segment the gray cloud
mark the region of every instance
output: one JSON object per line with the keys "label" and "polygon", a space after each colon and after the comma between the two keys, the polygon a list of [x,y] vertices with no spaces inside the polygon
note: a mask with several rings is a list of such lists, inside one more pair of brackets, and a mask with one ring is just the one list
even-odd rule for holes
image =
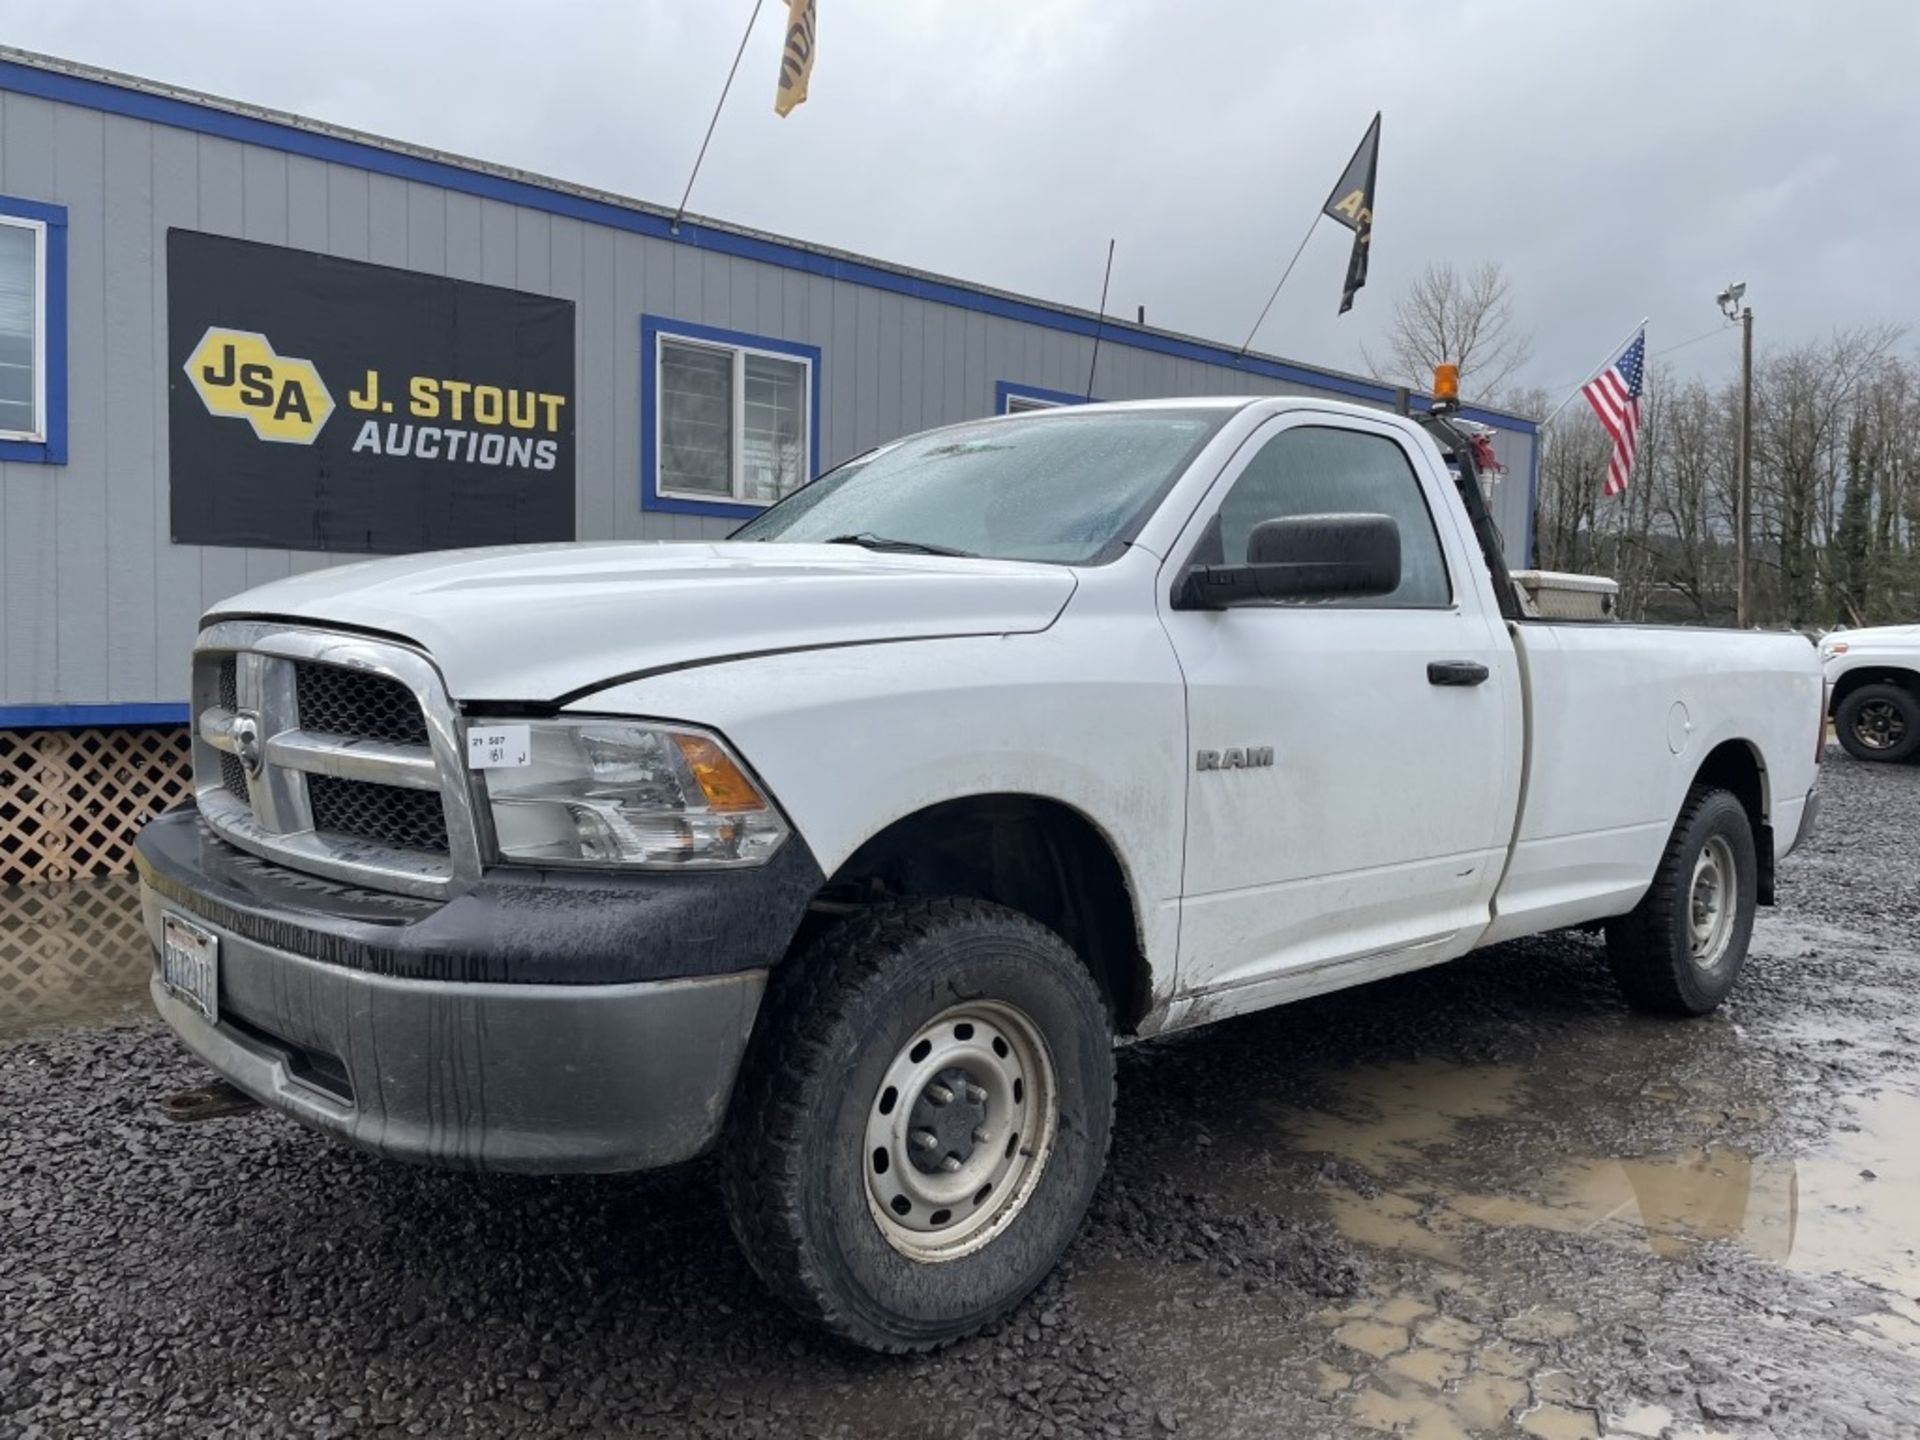
{"label": "gray cloud", "polygon": [[[1362,344],[1378,345],[1393,294],[1430,258],[1503,263],[1536,346],[1528,381],[1572,384],[1643,313],[1656,352],[1713,326],[1712,293],[1729,277],[1748,280],[1762,344],[1812,338],[1836,326],[1915,319],[1920,293],[1920,109],[1910,72],[1920,52],[1920,8],[1906,0],[1717,4],[1630,0],[1593,7],[1525,0],[1334,3],[1330,0],[823,0],[812,99],[784,123],[771,112],[783,4],[768,0],[692,207],[731,221],[1078,305],[1096,302],[1107,236],[1118,236],[1112,308],[1170,327],[1237,344],[1376,107],[1385,113],[1372,277],[1353,315],[1335,318],[1347,235],[1324,224],[1260,335],[1259,348],[1317,363],[1360,369]],[[0,9],[10,43],[674,204],[748,10],[747,0],[550,0],[539,7],[488,0],[331,4],[301,27],[301,7],[14,0]],[[1733,343],[1720,337],[1673,356],[1679,369],[1717,377],[1733,365]]]}

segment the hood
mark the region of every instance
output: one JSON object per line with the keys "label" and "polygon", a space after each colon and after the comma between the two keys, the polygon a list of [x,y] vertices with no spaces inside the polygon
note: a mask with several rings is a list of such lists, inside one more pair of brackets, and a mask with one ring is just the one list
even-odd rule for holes
{"label": "hood", "polygon": [[752,543],[667,544],[640,542],[501,547],[399,557],[330,568],[266,584],[220,603],[207,618],[278,617],[385,632],[407,638],[430,653],[457,700],[556,701],[644,672],[741,655],[882,641],[1039,631],[1053,623],[1076,587],[1072,571],[1053,565],[866,551],[853,546]]}
{"label": "hood", "polygon": [[1820,640],[1823,649],[1836,643],[1845,642],[1850,649],[1865,647],[1879,648],[1888,646],[1909,647],[1920,645],[1920,624],[1906,624],[1841,630],[1829,633]]}

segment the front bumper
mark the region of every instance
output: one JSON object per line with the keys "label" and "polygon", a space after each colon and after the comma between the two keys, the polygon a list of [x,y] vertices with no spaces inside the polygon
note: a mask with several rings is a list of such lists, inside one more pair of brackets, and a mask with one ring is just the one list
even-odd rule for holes
{"label": "front bumper", "polygon": [[[765,971],[686,980],[599,986],[514,985],[389,979],[330,966],[209,927],[220,939],[220,1023],[212,1025],[154,978],[150,987],[156,1009],[192,1051],[246,1094],[313,1127],[390,1158],[449,1168],[553,1173],[626,1171],[670,1165],[699,1154],[717,1136],[764,986]],[[145,925],[157,944],[165,901],[143,886]]]}
{"label": "front bumper", "polygon": [[137,842],[144,923],[157,952],[168,911],[217,936],[219,1021],[214,1025],[153,979],[156,1010],[193,1051],[246,1094],[305,1123],[385,1156],[438,1166],[489,1170],[610,1172],[660,1167],[696,1156],[718,1135],[771,965],[797,925],[813,860],[796,845],[800,865],[711,878],[739,881],[721,913],[707,876],[595,877],[509,874],[447,902],[418,901],[321,881],[252,859],[211,835],[190,808],[153,821]]}

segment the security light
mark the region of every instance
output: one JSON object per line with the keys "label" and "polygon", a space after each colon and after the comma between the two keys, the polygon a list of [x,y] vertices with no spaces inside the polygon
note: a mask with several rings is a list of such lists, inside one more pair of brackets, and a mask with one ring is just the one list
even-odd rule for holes
{"label": "security light", "polygon": [[1729,320],[1738,320],[1740,303],[1744,296],[1746,284],[1743,280],[1731,283],[1715,297],[1723,312]]}

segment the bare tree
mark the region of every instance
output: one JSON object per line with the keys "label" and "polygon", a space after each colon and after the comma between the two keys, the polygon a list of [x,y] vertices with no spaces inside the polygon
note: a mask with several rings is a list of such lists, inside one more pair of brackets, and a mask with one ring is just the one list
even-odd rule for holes
{"label": "bare tree", "polygon": [[1491,401],[1531,355],[1531,337],[1516,324],[1507,275],[1497,262],[1484,262],[1465,272],[1444,261],[1430,263],[1395,305],[1387,339],[1388,354],[1383,365],[1366,355],[1368,365],[1380,378],[1422,389],[1430,383],[1434,366],[1444,362],[1459,366],[1463,393]]}
{"label": "bare tree", "polygon": [[[1871,624],[1920,618],[1920,366],[1899,355],[1900,330],[1877,325],[1771,351],[1757,365],[1753,476],[1756,612],[1762,624]],[[1543,567],[1609,574],[1619,579],[1621,614],[1726,624],[1735,609],[1734,545],[1739,403],[1737,386],[1679,382],[1655,366],[1647,374],[1638,452],[1629,490],[1616,498],[1601,494],[1612,442],[1584,406],[1568,407],[1543,429],[1535,550]],[[1513,399],[1538,415],[1544,402],[1519,391]]]}

